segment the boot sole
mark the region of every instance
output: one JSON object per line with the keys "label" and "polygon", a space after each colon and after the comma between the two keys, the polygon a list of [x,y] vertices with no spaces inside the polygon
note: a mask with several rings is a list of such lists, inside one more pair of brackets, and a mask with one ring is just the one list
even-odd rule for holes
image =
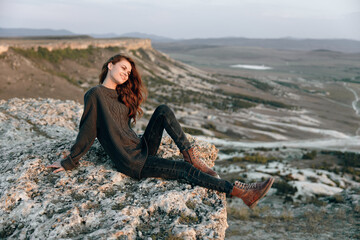
{"label": "boot sole", "polygon": [[250,209],[252,209],[258,204],[259,200],[263,198],[267,193],[270,189],[272,185],[274,182],[274,178],[270,178],[270,180],[266,188],[266,189],[261,195],[258,199],[258,200],[253,203],[250,205],[249,206]]}

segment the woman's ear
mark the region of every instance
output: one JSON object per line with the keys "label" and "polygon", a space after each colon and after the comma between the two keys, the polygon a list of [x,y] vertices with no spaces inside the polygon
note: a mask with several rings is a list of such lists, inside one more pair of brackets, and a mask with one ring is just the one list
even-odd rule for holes
{"label": "woman's ear", "polygon": [[109,71],[110,69],[111,71],[113,64],[112,62],[109,62],[107,68],[108,66]]}

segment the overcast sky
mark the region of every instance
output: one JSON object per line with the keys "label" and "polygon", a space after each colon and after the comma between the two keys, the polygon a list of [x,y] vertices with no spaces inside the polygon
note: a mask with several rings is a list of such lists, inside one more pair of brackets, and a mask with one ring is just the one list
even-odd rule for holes
{"label": "overcast sky", "polygon": [[285,37],[308,38],[344,38],[360,40],[360,0],[300,0],[296,1],[286,0],[87,0],[0,0],[0,27],[7,28],[40,28],[65,29],[80,34],[97,33],[95,34],[111,33],[120,34],[130,32],[140,32],[174,38],[193,38],[226,37],[230,36],[255,38],[272,38]]}

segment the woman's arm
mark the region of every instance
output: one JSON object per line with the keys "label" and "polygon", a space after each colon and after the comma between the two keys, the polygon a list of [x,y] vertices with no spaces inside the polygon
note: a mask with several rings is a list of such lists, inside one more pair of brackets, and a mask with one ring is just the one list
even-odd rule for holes
{"label": "woman's arm", "polygon": [[89,149],[93,143],[97,135],[97,104],[96,95],[90,93],[92,92],[87,92],[84,97],[84,111],[80,123],[79,132],[77,136],[75,144],[71,147],[70,153],[65,159],[57,161],[50,165],[46,167],[52,168],[56,168],[55,172],[66,170],[71,170],[79,165],[79,160]]}

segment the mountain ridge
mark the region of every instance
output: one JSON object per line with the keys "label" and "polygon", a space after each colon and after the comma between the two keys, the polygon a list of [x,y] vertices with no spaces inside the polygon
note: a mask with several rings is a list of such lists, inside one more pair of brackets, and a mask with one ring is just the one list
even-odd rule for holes
{"label": "mountain ridge", "polygon": [[[297,38],[290,37],[278,38],[258,38],[236,37],[203,38],[181,39],[176,39],[158,35],[138,32],[131,32],[122,34],[110,33],[99,34],[91,33],[85,34],[97,38],[116,38],[121,37],[144,38],[150,39],[155,43],[166,43],[170,44],[175,42],[178,44],[195,44],[225,46],[228,45],[274,48],[280,49],[303,50],[313,50],[325,48],[329,50],[345,52],[360,52],[360,41],[351,39],[325,39]],[[18,28],[0,28],[0,37],[9,37],[50,36],[73,35],[80,35],[67,30],[38,29]]]}

